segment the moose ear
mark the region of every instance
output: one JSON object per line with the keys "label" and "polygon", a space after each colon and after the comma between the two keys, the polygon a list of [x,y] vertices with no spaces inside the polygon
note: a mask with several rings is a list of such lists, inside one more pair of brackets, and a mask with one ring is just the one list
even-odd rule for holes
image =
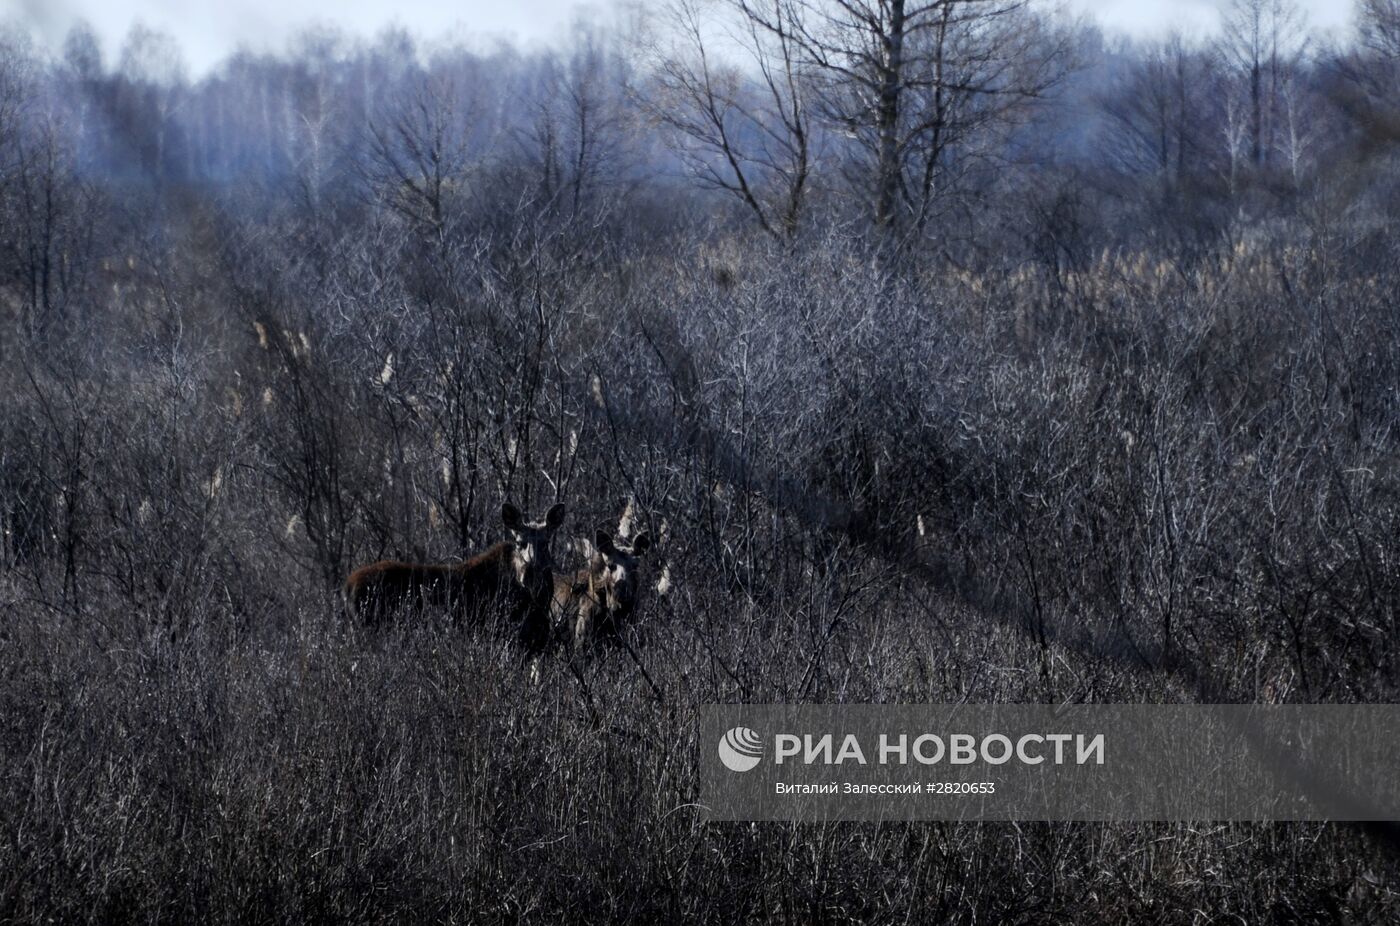
{"label": "moose ear", "polygon": [[595,535],[594,545],[599,552],[606,554],[611,554],[615,552],[615,548],[613,540],[610,534],[603,530],[599,529]]}
{"label": "moose ear", "polygon": [[503,504],[501,511],[501,517],[504,524],[508,529],[517,530],[521,527],[523,520],[522,515],[519,508],[508,502]]}
{"label": "moose ear", "polygon": [[562,503],[557,503],[548,510],[546,517],[546,525],[549,530],[556,530],[563,523],[566,513],[566,506]]}
{"label": "moose ear", "polygon": [[648,532],[643,531],[634,538],[632,542],[632,548],[634,555],[644,555],[651,545],[651,539]]}

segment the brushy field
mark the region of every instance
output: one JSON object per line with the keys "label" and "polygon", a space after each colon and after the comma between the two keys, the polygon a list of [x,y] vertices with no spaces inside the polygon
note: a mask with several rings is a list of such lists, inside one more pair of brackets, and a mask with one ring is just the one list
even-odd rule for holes
{"label": "brushy field", "polygon": [[[454,634],[409,633],[376,646],[318,617],[304,616],[269,634],[240,634],[206,626],[174,642],[127,626],[98,634],[29,624],[16,633],[25,664],[6,670],[5,900],[7,917],[76,920],[530,920],[883,921],[1318,921],[1389,918],[1391,863],[1360,835],[1323,825],[885,824],[858,825],[700,824],[694,805],[696,750],[692,703],[732,695],[734,685],[698,647],[661,651],[649,667],[667,699],[659,704],[626,659],[602,658],[586,673],[603,726],[594,726],[571,677],[558,666],[534,689],[498,647]],[[1016,667],[1036,662],[1036,653],[1004,630],[972,631],[961,655],[930,650],[916,621],[898,621],[882,647],[853,634],[890,681],[884,686],[857,668],[849,697],[1033,699],[1076,689],[1084,667],[1057,653],[1048,678]],[[753,672],[774,684],[796,682],[801,666],[754,659]],[[738,660],[744,650],[726,633],[718,657]],[[1103,693],[1105,697],[1143,697],[1142,685]],[[800,639],[806,628],[775,627]]]}
{"label": "brushy field", "polygon": [[[1393,296],[1400,274],[1389,233],[1327,230],[1232,242],[1187,262],[1109,254],[1078,274],[886,270],[838,238],[789,247],[722,234],[662,254],[617,232],[606,247],[529,223],[424,244],[387,215],[340,227],[230,222],[211,210],[137,249],[95,261],[72,314],[39,331],[13,306],[0,345],[0,651],[0,918],[13,921],[634,920],[921,922],[1383,922],[1396,916],[1395,847],[1345,825],[702,825],[696,806],[695,706],[704,702],[1163,701],[1392,701],[1400,592],[1400,331]],[[432,620],[372,636],[345,619],[337,588],[352,567],[385,556],[447,561],[496,539],[502,498],[538,512],[557,499],[571,506],[555,559],[576,565],[575,540],[627,517],[658,539],[628,651],[604,647],[572,673],[556,654],[535,686],[508,640]]]}

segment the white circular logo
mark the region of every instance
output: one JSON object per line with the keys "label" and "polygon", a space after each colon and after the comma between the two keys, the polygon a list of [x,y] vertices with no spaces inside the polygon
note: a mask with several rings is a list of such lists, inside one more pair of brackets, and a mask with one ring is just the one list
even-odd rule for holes
{"label": "white circular logo", "polygon": [[761,739],[758,733],[746,727],[736,727],[731,729],[721,738],[718,748],[719,757],[724,766],[732,771],[741,772],[752,770],[761,761],[763,750]]}

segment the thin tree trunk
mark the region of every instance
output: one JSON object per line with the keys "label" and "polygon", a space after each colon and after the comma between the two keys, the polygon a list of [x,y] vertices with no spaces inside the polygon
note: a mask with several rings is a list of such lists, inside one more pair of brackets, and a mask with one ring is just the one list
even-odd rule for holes
{"label": "thin tree trunk", "polygon": [[891,0],[889,30],[882,39],[885,46],[885,61],[882,69],[877,118],[877,129],[879,138],[875,219],[877,227],[888,228],[893,225],[895,204],[898,193],[900,171],[898,141],[905,19],[905,0]]}

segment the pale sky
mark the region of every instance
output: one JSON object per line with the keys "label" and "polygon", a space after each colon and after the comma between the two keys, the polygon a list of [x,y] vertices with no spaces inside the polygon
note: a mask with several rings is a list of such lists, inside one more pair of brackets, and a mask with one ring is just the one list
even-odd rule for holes
{"label": "pale sky", "polygon": [[[1227,5],[1226,0],[1069,0],[1069,7],[1092,14],[1108,30],[1120,31],[1139,37],[1157,34],[1175,29],[1187,34],[1209,35],[1218,26],[1220,10]],[[1296,0],[1309,20],[1309,26],[1320,36],[1331,32],[1344,30],[1351,22],[1354,4],[1351,0]]]}
{"label": "pale sky", "polygon": [[[526,43],[549,42],[562,36],[578,11],[609,8],[608,0],[326,0],[0,0],[0,22],[20,20],[42,41],[57,49],[68,28],[79,18],[89,20],[101,38],[110,63],[130,26],[138,21],[176,37],[193,76],[200,76],[242,45],[258,50],[280,50],[289,35],[310,24],[334,24],[353,34],[370,37],[388,25],[400,25],[426,39],[458,34],[487,46],[500,38]],[[1207,36],[1218,22],[1218,11],[1226,0],[1063,0],[1069,8],[1094,15],[1106,29],[1145,38],[1173,28]],[[1351,18],[1352,0],[1298,0],[1318,33],[1346,27]]]}

